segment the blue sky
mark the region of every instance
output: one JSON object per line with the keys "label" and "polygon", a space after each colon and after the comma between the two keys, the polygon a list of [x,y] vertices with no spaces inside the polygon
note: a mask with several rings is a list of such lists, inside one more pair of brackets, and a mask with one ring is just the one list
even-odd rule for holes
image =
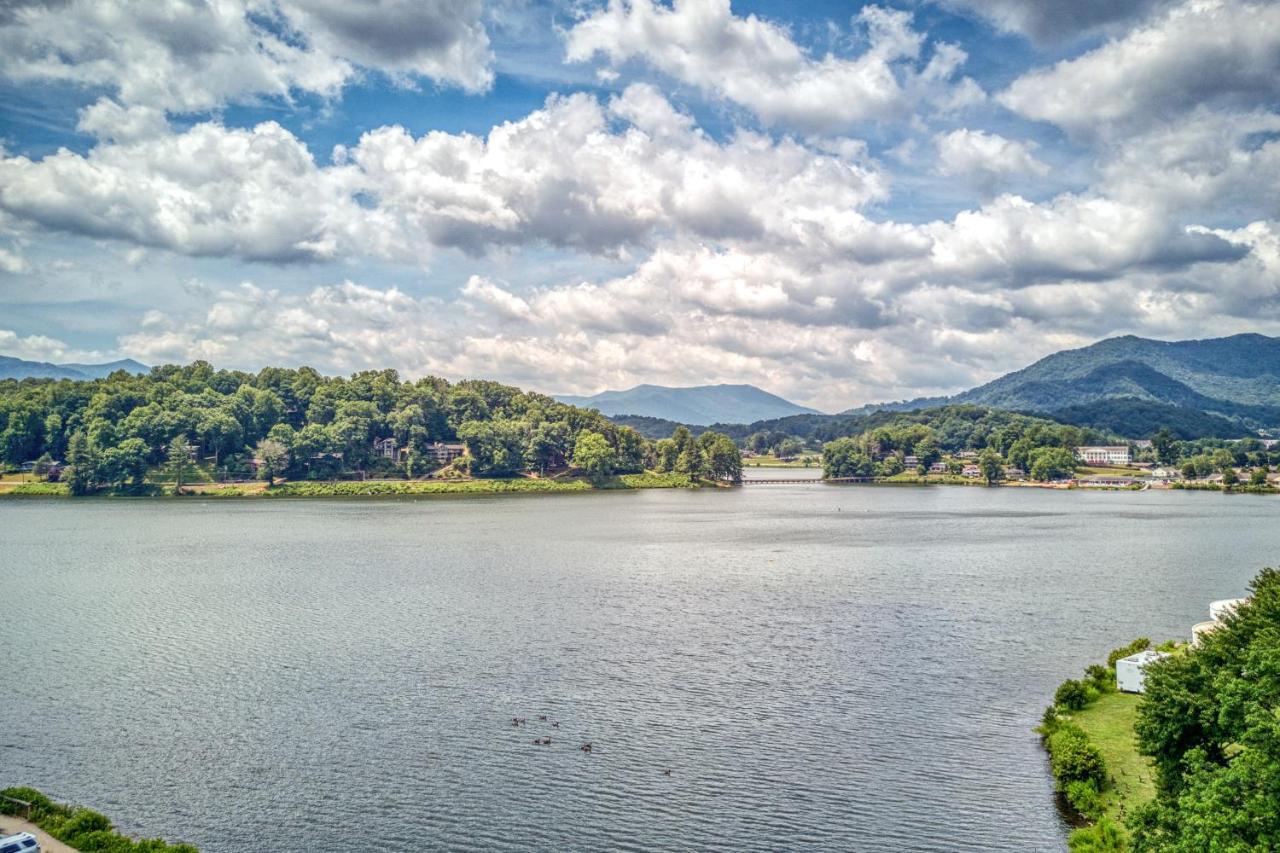
{"label": "blue sky", "polygon": [[1280,233],[1280,12],[1275,4],[1226,0],[1097,2],[978,0],[872,4],[630,0],[551,3],[466,0],[176,0],[140,5],[117,0],[21,1],[0,12],[0,354],[47,360],[209,361],[232,368],[309,364],[333,373],[391,365],[407,375],[490,376],[545,391],[586,392],[632,385],[749,382],[823,409],[963,389],[1058,349],[1121,333],[1176,339],[1279,329]]}

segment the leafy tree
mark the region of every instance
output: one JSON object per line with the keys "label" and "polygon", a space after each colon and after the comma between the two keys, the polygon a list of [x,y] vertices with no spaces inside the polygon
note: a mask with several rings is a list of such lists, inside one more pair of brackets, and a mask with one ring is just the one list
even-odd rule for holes
{"label": "leafy tree", "polygon": [[267,438],[259,441],[256,450],[256,455],[259,462],[259,476],[267,481],[269,488],[273,487],[277,476],[282,475],[289,465],[289,452],[285,444],[279,440]]}
{"label": "leafy tree", "polygon": [[187,436],[183,434],[175,437],[170,443],[167,452],[167,464],[170,475],[175,479],[175,493],[180,493],[188,474],[192,468],[190,457],[191,447],[188,443]]}
{"label": "leafy tree", "polygon": [[1223,486],[1229,488],[1238,485],[1240,481],[1238,474],[1233,466],[1227,465],[1222,468]]}
{"label": "leafy tree", "polygon": [[1265,468],[1256,468],[1251,472],[1250,481],[1251,485],[1256,486],[1266,486],[1268,483],[1268,470]]}
{"label": "leafy tree", "polygon": [[978,465],[985,480],[989,485],[999,482],[1003,477],[1003,463],[1000,455],[993,450],[989,449],[980,454]]}
{"label": "leafy tree", "polygon": [[1176,437],[1167,427],[1163,427],[1151,437],[1153,449],[1159,462],[1167,465],[1175,463],[1178,457]]}
{"label": "leafy tree", "polygon": [[612,474],[616,468],[617,458],[615,452],[605,437],[601,433],[584,431],[576,439],[573,454],[573,465],[581,469],[592,479],[602,479]]}
{"label": "leafy tree", "polygon": [[655,445],[655,468],[660,472],[668,473],[674,471],[679,452],[674,439],[661,439]]}
{"label": "leafy tree", "polygon": [[840,438],[824,445],[822,457],[824,478],[864,477],[873,475],[875,465],[862,449],[863,444],[852,438]]}
{"label": "leafy tree", "polygon": [[88,494],[93,490],[96,480],[97,459],[93,449],[83,431],[76,431],[71,437],[68,448],[68,467],[62,478],[67,483],[71,495],[76,496]]}
{"label": "leafy tree", "polygon": [[742,459],[741,452],[734,441],[726,435],[713,432],[706,432],[699,437],[698,444],[704,461],[706,474],[713,479],[735,483],[740,483],[742,478]]}
{"label": "leafy tree", "polygon": [[1055,704],[1067,710],[1076,711],[1082,710],[1089,704],[1093,697],[1085,683],[1070,678],[1061,684],[1055,693],[1054,700]]}
{"label": "leafy tree", "polygon": [[1046,481],[1061,479],[1069,476],[1074,473],[1077,461],[1073,452],[1064,448],[1050,447],[1044,447],[1033,450],[1030,455],[1030,467],[1028,473],[1033,480]]}

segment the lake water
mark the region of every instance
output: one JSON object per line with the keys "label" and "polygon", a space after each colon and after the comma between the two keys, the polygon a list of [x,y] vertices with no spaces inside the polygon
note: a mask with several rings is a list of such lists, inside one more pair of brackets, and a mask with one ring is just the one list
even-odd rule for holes
{"label": "lake water", "polygon": [[342,834],[381,850],[1054,850],[1066,839],[1034,727],[1056,684],[1135,636],[1185,637],[1213,599],[1239,596],[1254,573],[1280,554],[1279,501],[1265,497],[1169,492],[1096,494],[1025,489],[757,485],[739,489],[393,501],[0,501],[0,785],[27,784],[104,811],[129,832],[191,840],[205,851],[338,851]]}

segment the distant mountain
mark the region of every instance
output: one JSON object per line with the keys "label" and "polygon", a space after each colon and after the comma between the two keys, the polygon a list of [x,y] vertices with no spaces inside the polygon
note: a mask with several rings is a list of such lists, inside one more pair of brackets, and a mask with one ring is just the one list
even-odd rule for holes
{"label": "distant mountain", "polygon": [[118,370],[124,370],[131,373],[148,373],[150,368],[132,359],[125,359],[103,364],[81,364],[77,363],[59,364],[31,361],[12,357],[0,356],[0,379],[49,378],[56,379],[89,380],[103,378]]}
{"label": "distant mountain", "polygon": [[1021,370],[952,397],[931,398],[861,407],[844,414],[864,414],[876,410],[907,410],[959,403],[1046,414],[1058,420],[1099,429],[1111,429],[1132,437],[1148,435],[1151,425],[1180,425],[1182,433],[1221,436],[1230,431],[1237,435],[1262,427],[1280,427],[1280,338],[1246,333],[1225,338],[1168,342],[1129,336],[1107,339],[1087,347],[1054,353]]}
{"label": "distant mountain", "polygon": [[626,391],[607,391],[591,396],[558,395],[557,399],[568,404],[597,409],[606,416],[635,415],[687,424],[740,424],[798,414],[816,414],[815,410],[800,406],[754,386],[722,384],[679,388],[651,385],[640,385]]}

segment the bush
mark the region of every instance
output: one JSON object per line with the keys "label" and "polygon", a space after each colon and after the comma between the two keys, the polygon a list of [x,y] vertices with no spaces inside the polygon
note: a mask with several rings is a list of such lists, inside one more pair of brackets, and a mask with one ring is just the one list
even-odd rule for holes
{"label": "bush", "polygon": [[1114,689],[1114,671],[1105,666],[1096,664],[1088,666],[1085,673],[1089,685],[1101,693],[1109,692]]}
{"label": "bush", "polygon": [[1078,812],[1091,820],[1098,820],[1102,815],[1104,810],[1098,785],[1093,779],[1071,781],[1066,786],[1065,793],[1067,801]]}
{"label": "bush", "polygon": [[72,816],[61,828],[61,834],[67,839],[99,832],[105,832],[111,830],[111,822],[106,816],[88,809],[79,809]]}
{"label": "bush", "polygon": [[1122,853],[1128,848],[1118,826],[1108,818],[1103,817],[1094,825],[1076,830],[1068,838],[1068,848],[1073,853]]}
{"label": "bush", "polygon": [[1061,723],[1046,740],[1046,747],[1050,755],[1051,770],[1058,783],[1058,789],[1065,792],[1070,783],[1078,781],[1092,781],[1100,791],[1106,780],[1105,762],[1100,752],[1089,740],[1083,730],[1073,723]]}
{"label": "bush", "polygon": [[1116,663],[1119,659],[1132,655],[1150,648],[1151,644],[1149,639],[1145,637],[1139,637],[1126,646],[1114,650],[1108,655],[1107,662],[1107,667],[1114,671]]}
{"label": "bush", "polygon": [[1056,690],[1054,698],[1055,704],[1067,710],[1078,711],[1086,707],[1095,697],[1085,683],[1072,679],[1068,679]]}

